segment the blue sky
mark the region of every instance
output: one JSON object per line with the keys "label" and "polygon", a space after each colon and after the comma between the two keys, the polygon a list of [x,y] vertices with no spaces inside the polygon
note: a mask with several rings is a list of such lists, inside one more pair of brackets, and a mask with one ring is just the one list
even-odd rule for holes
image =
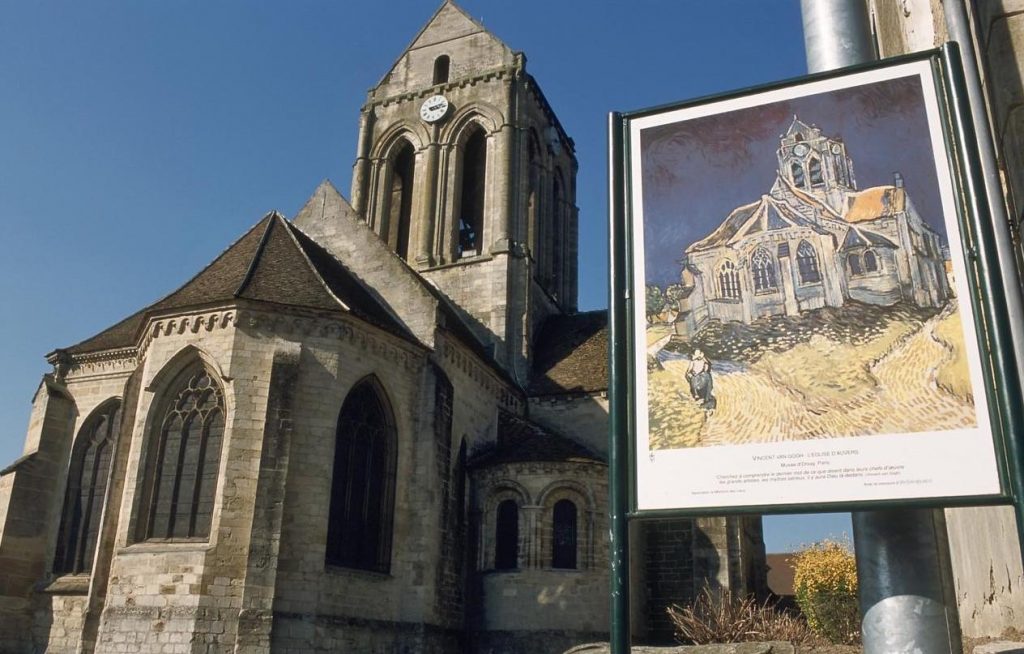
{"label": "blue sky", "polygon": [[[358,111],[367,94],[440,3],[436,0],[260,3],[225,0],[218,2],[69,2],[0,0],[0,201],[3,228],[0,289],[5,304],[0,322],[0,467],[20,456],[33,392],[47,366],[42,356],[53,349],[80,341],[181,285],[272,208],[293,216],[321,180],[329,177],[346,196],[356,147]],[[464,0],[459,4],[514,49],[526,52],[529,66],[577,147],[581,242],[580,307],[586,309],[606,307],[606,113],[677,101],[803,74],[805,69],[798,0],[644,0],[640,1]],[[849,527],[847,518],[776,518],[766,521],[769,550],[779,551]]]}

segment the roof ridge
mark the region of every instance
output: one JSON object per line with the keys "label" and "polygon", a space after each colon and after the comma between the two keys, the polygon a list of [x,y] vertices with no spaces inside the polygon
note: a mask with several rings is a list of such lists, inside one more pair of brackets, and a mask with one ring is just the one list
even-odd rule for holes
{"label": "roof ridge", "polygon": [[274,217],[278,215],[276,211],[266,213],[264,218],[270,218],[258,245],[250,261],[245,274],[237,289],[233,292],[233,297],[239,297],[250,282],[261,258],[273,227],[274,223]]}
{"label": "roof ridge", "polygon": [[323,277],[320,271],[310,258],[305,249],[292,231],[293,226],[279,214],[275,213],[275,217],[283,223],[287,235],[292,243],[299,252],[304,262],[313,273],[323,289],[347,312],[352,312],[351,307],[339,298],[332,290]]}

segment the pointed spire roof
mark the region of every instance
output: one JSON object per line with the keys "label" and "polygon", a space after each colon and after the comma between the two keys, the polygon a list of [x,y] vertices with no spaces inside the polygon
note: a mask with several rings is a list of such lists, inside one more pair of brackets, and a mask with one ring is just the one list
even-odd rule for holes
{"label": "pointed spire roof", "polygon": [[812,131],[815,128],[799,119],[797,115],[794,114],[791,124],[785,133],[785,136],[791,136],[798,133],[805,135]]}
{"label": "pointed spire roof", "polygon": [[396,335],[413,340],[409,332],[386,311],[348,270],[321,247],[289,223],[276,211],[267,215],[199,273],[171,294],[89,339],[67,349],[71,354],[134,346],[141,329],[149,317],[160,313],[241,299],[294,307],[349,313]]}

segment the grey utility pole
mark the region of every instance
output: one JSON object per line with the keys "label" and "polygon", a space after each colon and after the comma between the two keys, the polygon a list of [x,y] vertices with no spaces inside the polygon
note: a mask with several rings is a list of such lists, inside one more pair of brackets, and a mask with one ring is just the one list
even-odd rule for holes
{"label": "grey utility pole", "polygon": [[[853,512],[854,545],[856,552],[864,654],[959,654],[961,649],[956,611],[949,592],[949,563],[944,520],[939,510],[895,510]],[[875,60],[875,54],[865,0],[801,0],[802,15],[809,72],[820,72]]]}

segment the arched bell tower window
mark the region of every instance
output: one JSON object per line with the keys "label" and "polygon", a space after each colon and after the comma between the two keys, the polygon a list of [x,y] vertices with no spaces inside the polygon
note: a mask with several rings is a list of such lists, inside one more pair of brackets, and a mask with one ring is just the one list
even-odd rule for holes
{"label": "arched bell tower window", "polygon": [[801,164],[797,162],[793,162],[791,165],[791,177],[794,184],[799,187],[804,187],[806,183],[805,174],[804,170]]}
{"label": "arched bell tower window", "polygon": [[385,236],[390,247],[405,260],[409,259],[409,253],[415,167],[415,152],[411,143],[404,141],[391,160],[391,184],[388,217]]}
{"label": "arched bell tower window", "polygon": [[225,425],[225,417],[223,393],[217,382],[201,363],[196,363],[181,372],[168,387],[168,392],[156,417],[146,458],[144,494],[138,527],[139,539],[207,539],[210,533]]}
{"label": "arched bell tower window", "polygon": [[388,572],[390,568],[394,485],[396,472],[396,433],[394,420],[383,391],[374,379],[370,378],[358,384],[351,390],[342,407],[337,423],[325,561],[329,564],[379,572]]}
{"label": "arched bell tower window", "polygon": [[577,569],[577,506],[570,500],[564,499],[559,501],[554,505],[552,515],[552,567],[563,569]]}
{"label": "arched bell tower window", "polygon": [[483,129],[476,125],[463,147],[462,164],[462,172],[458,227],[458,257],[474,256],[482,253],[484,238],[484,209],[487,154],[487,139]]}
{"label": "arched bell tower window", "polygon": [[819,186],[824,184],[822,165],[820,159],[812,157],[809,161],[808,167],[810,182],[812,186]]}
{"label": "arched bell tower window", "polygon": [[755,251],[751,257],[751,269],[753,277],[755,292],[769,292],[777,289],[776,275],[774,263],[770,254],[761,247]]}
{"label": "arched bell tower window", "polygon": [[90,574],[95,552],[111,460],[120,421],[120,400],[111,400],[98,408],[86,421],[74,444],[69,468],[67,484],[53,568],[54,574]]}
{"label": "arched bell tower window", "polygon": [[436,85],[448,82],[449,78],[450,63],[450,59],[448,55],[440,55],[434,60],[432,84]]}
{"label": "arched bell tower window", "polygon": [[518,564],[519,519],[518,512],[518,506],[515,500],[507,499],[499,504],[497,508],[495,531],[495,552],[494,567],[498,570],[516,569]]}

